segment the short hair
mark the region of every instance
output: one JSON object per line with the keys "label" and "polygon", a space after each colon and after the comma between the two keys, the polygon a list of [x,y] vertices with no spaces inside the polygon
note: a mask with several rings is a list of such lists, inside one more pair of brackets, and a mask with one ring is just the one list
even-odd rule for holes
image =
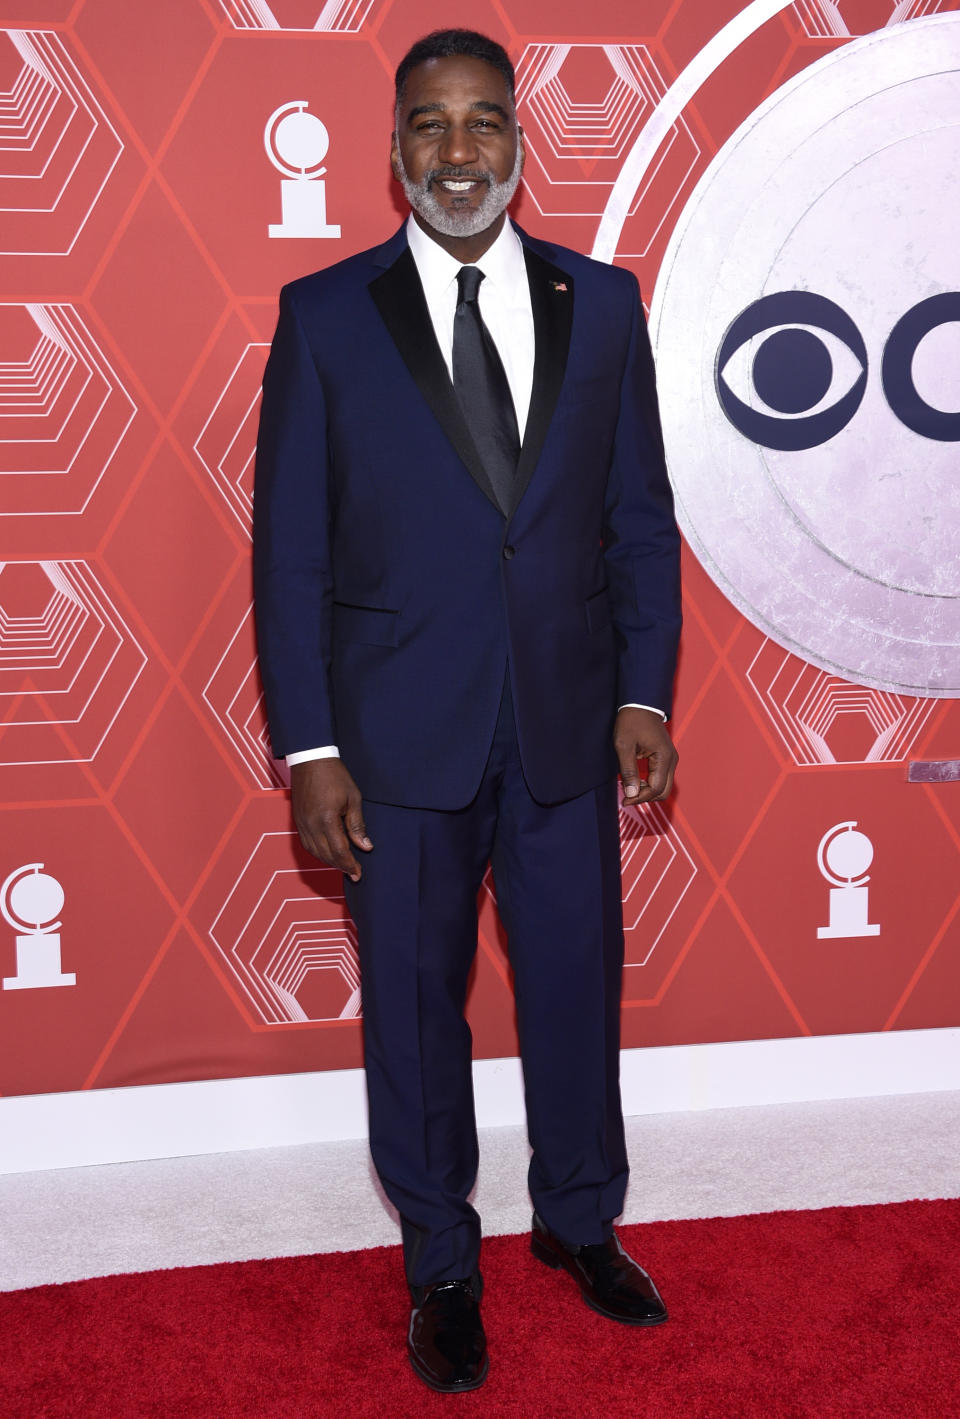
{"label": "short hair", "polygon": [[479,59],[497,69],[505,80],[511,101],[515,103],[515,75],[513,66],[505,49],[497,42],[475,31],[464,29],[445,29],[434,31],[415,42],[400,61],[395,73],[395,106],[398,111],[404,98],[407,79],[411,70],[428,60],[438,58],[467,57]]}

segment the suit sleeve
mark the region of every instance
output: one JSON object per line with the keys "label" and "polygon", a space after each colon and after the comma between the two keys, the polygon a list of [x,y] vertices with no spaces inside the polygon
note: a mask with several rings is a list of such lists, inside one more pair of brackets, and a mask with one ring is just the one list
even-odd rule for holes
{"label": "suit sleeve", "polygon": [[625,273],[631,292],[631,325],[605,509],[604,548],[612,617],[619,644],[618,704],[655,705],[670,713],[681,620],[680,583],[680,542],[666,467],[657,401],[654,365],[637,282]]}
{"label": "suit sleeve", "polygon": [[332,577],[331,567],[328,446],[323,390],[290,287],[281,291],[279,320],[265,371],[256,460],[254,496],[254,583],[258,652],[273,750],[276,756],[337,742],[330,689]]}

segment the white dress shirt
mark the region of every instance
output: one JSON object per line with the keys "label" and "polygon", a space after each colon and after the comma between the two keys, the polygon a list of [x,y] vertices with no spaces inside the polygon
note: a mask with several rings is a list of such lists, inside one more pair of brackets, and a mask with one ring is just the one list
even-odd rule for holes
{"label": "white dress shirt", "polygon": [[[531,298],[522,246],[510,222],[506,221],[497,239],[475,264],[485,274],[478,293],[479,310],[503,363],[513,401],[521,440],[524,436],[532,389],[535,343]],[[411,215],[407,223],[407,238],[420,277],[433,327],[451,380],[455,313],[458,299],[457,276],[463,264],[427,235]]]}
{"label": "white dress shirt", "polygon": [[[522,245],[511,223],[507,220],[493,244],[475,264],[485,273],[478,294],[480,312],[500,355],[513,399],[521,441],[525,431],[532,390],[535,349],[535,339],[531,299]],[[421,282],[434,331],[451,380],[454,325],[458,294],[457,277],[462,264],[423,231],[411,213],[406,225],[407,239]],[[336,745],[294,752],[285,756],[288,766],[314,759],[340,756]],[[653,710],[665,719],[663,711]]]}

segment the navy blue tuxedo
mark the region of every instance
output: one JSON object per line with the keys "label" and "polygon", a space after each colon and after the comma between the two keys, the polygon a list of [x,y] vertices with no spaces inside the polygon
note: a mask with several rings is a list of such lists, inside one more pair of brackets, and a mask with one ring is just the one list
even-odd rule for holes
{"label": "navy blue tuxedo", "polygon": [[619,703],[669,707],[679,624],[678,542],[659,431],[652,362],[636,283],[632,275],[521,235],[536,331],[533,390],[511,507],[502,510],[469,435],[433,329],[404,231],[384,244],[287,286],[264,382],[255,495],[255,570],[259,648],[273,747],[280,754],[336,743],[363,796],[373,851],[363,857],[363,880],[343,883],[359,936],[371,1150],[384,1187],[401,1214],[408,1279],[415,1286],[472,1273],[479,1254],[479,1221],[468,1200],[478,1166],[465,997],[477,940],[476,895],[491,859],[513,969],[531,1145],[530,1189],[539,1214],[555,1234],[571,1242],[601,1242],[622,1208],[627,1171],[618,1083],[619,1009],[623,947],[612,727]]}
{"label": "navy blue tuxedo", "polygon": [[364,795],[397,804],[454,810],[476,794],[492,739],[508,658],[523,770],[534,797],[548,803],[571,798],[616,773],[610,734],[617,704],[632,702],[669,708],[680,616],[676,533],[661,446],[652,364],[636,282],[629,273],[522,236],[533,307],[536,353],[532,397],[510,516],[504,517],[476,454],[437,344],[403,229],[387,243],[285,287],[277,332],[265,374],[255,501],[256,591],[261,666],[276,754],[335,743]]}

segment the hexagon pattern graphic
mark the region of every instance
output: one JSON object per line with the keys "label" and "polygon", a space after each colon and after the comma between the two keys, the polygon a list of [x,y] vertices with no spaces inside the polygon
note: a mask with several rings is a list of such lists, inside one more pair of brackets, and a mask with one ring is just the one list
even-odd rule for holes
{"label": "hexagon pattern graphic", "polygon": [[807,35],[812,38],[825,39],[849,37],[850,33],[840,8],[835,0],[795,0],[794,9]]}
{"label": "hexagon pattern graphic", "polygon": [[[806,34],[813,39],[843,39],[870,32],[863,24],[863,6],[856,7],[845,0],[794,0],[793,8]],[[884,23],[889,26],[952,9],[954,7],[943,0],[886,0],[886,7],[890,12]]]}
{"label": "hexagon pattern graphic", "polygon": [[627,969],[648,964],[694,880],[698,869],[680,833],[659,804],[626,805],[621,798],[620,813],[623,918],[626,943],[625,965]]}
{"label": "hexagon pattern graphic", "polygon": [[933,701],[908,697],[844,681],[802,661],[766,638],[745,674],[797,765],[903,762],[933,712]]}
{"label": "hexagon pattern graphic", "polygon": [[261,343],[251,343],[246,346],[194,444],[194,450],[246,535],[251,536],[254,464],[261,384],[268,345]]}
{"label": "hexagon pattern graphic", "polygon": [[146,655],[86,562],[59,562],[10,562],[0,565],[0,759],[1,765],[88,762],[96,757],[146,665]]}
{"label": "hexagon pattern graphic", "polygon": [[0,97],[0,207],[4,212],[1,255],[69,254],[92,212],[124,148],[119,135],[57,32],[6,30],[0,43],[17,62],[5,66],[12,81]]}
{"label": "hexagon pattern graphic", "polygon": [[[535,238],[603,256],[635,272],[656,316],[658,278],[716,159],[735,132],[848,47],[960,23],[960,0],[818,0],[714,6],[699,0],[621,7],[505,0],[446,16],[415,0],[184,0],[171,7],[104,0],[34,0],[0,31],[0,636],[0,880],[22,862],[49,862],[70,886],[70,954],[82,991],[0,991],[0,1028],[22,1045],[1,1093],[97,1086],[122,1059],[122,1078],[162,1082],[224,1040],[223,1075],[272,1069],[354,1068],[360,1055],[358,944],[337,874],[305,855],[291,830],[287,769],[272,758],[256,656],[250,566],[253,477],[261,380],[281,284],[357,252],[395,231],[403,209],[386,164],[394,66],[412,41],[440,24],[471,23],[503,42],[513,61],[528,156],[515,217]],[[958,709],[949,702],[861,687],[795,657],[742,617],[691,555],[685,589],[687,633],[671,727],[681,755],[673,801],[620,810],[625,947],[624,1044],[942,1024],[943,980],[957,987],[955,907],[960,821],[944,786],[907,783],[905,760],[960,754]],[[327,236],[273,240],[284,192],[263,147],[266,120],[294,101],[322,120],[329,138],[322,174]],[[875,844],[869,906],[883,933],[867,942],[819,939],[829,890],[816,868],[815,847],[832,823],[859,822]],[[513,1037],[508,968],[487,900],[470,1019],[478,1055],[501,1054]],[[929,401],[960,356],[954,321],[921,343],[914,366]],[[854,317],[870,349],[871,378],[882,382],[882,296],[865,289]],[[119,891],[134,941],[119,975],[101,904]],[[191,998],[168,1062],[151,1034],[180,991]],[[803,124],[779,135],[772,171],[788,171]],[[924,900],[913,912],[898,883],[916,879]],[[883,132],[896,137],[895,103]]]}
{"label": "hexagon pattern graphic", "polygon": [[235,28],[242,30],[275,30],[356,33],[364,26],[376,0],[328,0],[322,4],[307,0],[270,0],[269,4],[264,0],[220,0],[222,9]]}
{"label": "hexagon pattern graphic", "polygon": [[[668,87],[649,48],[643,45],[532,44],[526,49],[517,68],[517,104],[524,127],[527,156],[523,184],[541,213],[552,216],[601,215],[626,154]],[[659,222],[647,239],[647,248],[665,221],[674,202],[701,153],[687,123],[682,119],[675,124],[663,150],[632,201],[631,214],[638,210],[659,172],[667,163],[673,187],[673,201],[658,209]]]}
{"label": "hexagon pattern graphic", "polygon": [[10,516],[82,512],[114,459],[137,410],[115,370],[110,365],[73,306],[0,304],[0,326],[6,358],[0,366],[0,477],[7,490],[4,502]]}
{"label": "hexagon pattern graphic", "polygon": [[330,875],[321,868],[300,870],[288,865],[278,866],[293,834],[264,834],[255,845],[210,929],[209,935],[263,1024],[317,1022],[352,1019],[360,1015],[360,984],[355,928],[347,915],[342,896],[319,895],[310,882]]}
{"label": "hexagon pattern graphic", "polygon": [[289,786],[289,769],[272,755],[267,727],[263,692],[257,670],[252,605],[247,611],[204,688],[203,698],[227,736],[232,747],[256,786],[264,789]]}
{"label": "hexagon pattern graphic", "polygon": [[948,0],[897,0],[890,18],[888,24],[896,24],[905,22],[909,20],[945,12],[955,8]]}

